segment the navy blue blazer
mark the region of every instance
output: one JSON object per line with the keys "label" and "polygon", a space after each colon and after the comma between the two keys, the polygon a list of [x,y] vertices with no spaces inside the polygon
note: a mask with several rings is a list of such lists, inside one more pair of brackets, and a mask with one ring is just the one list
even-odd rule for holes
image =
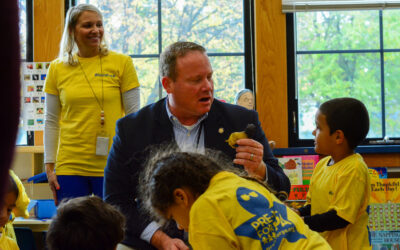
{"label": "navy blue blazer", "polygon": [[[118,206],[127,219],[127,228],[125,234],[125,238],[122,243],[138,249],[153,249],[148,243],[140,239],[140,235],[150,222],[149,218],[139,211],[137,197],[137,188],[139,175],[147,158],[146,148],[151,145],[175,141],[172,124],[169,120],[165,106],[166,98],[147,106],[135,113],[126,116],[117,121],[116,132],[105,170],[104,183],[104,198],[108,203]],[[205,147],[222,151],[233,160],[236,153],[235,149],[231,148],[226,141],[232,132],[244,131],[248,123],[254,123],[257,128],[254,139],[264,145],[264,154],[263,159],[267,166],[268,184],[278,191],[290,192],[290,181],[279,166],[277,160],[273,155],[259,121],[257,112],[248,110],[242,107],[221,102],[214,99],[212,106],[207,117],[204,121]],[[182,232],[177,231],[169,233],[174,237],[180,237]]]}

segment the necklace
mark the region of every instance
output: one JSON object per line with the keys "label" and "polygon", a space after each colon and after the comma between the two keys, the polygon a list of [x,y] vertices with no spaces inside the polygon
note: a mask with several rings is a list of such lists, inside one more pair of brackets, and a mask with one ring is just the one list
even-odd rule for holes
{"label": "necklace", "polygon": [[95,93],[93,88],[82,66],[78,58],[78,61],[79,65],[88,84],[101,110],[100,115],[100,121],[101,127],[103,127],[105,122],[104,117],[105,113],[104,112],[104,91],[103,78],[102,67],[102,63],[101,56],[99,56],[101,73],[102,89],[102,97],[101,104],[96,94]]}

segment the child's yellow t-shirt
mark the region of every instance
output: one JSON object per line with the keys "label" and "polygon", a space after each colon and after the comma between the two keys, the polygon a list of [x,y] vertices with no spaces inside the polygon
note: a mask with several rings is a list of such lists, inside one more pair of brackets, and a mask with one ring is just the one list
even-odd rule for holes
{"label": "child's yellow t-shirt", "polygon": [[27,218],[29,217],[29,213],[27,209],[30,202],[30,200],[21,181],[17,175],[11,170],[9,170],[9,172],[13,179],[15,181],[18,188],[19,194],[17,198],[16,205],[16,206],[13,210],[14,215],[17,217],[22,217]]}
{"label": "child's yellow t-shirt", "polygon": [[257,183],[240,177],[230,172],[220,172],[212,178],[207,189],[193,204],[190,211],[189,234],[189,242],[194,249],[215,249],[219,250],[234,249],[303,249],[318,250],[332,249],[329,245],[318,233],[311,230],[298,215],[280,201],[264,187]]}
{"label": "child's yellow t-shirt", "polygon": [[330,166],[327,165],[332,157],[328,156],[318,162],[311,179],[309,190],[307,196],[307,204],[311,204],[311,215],[320,214],[327,212],[333,209],[337,211],[337,215],[350,223],[349,225],[344,228],[331,231],[322,232],[321,235],[326,239],[333,249],[341,250],[352,249],[371,249],[368,224],[368,211],[370,195],[370,177],[368,173],[368,168],[360,154],[353,154]]}
{"label": "child's yellow t-shirt", "polygon": [[12,239],[5,235],[5,234],[3,230],[4,229],[0,229],[0,249],[5,250],[19,250],[18,244]]}
{"label": "child's yellow t-shirt", "polygon": [[104,107],[104,116],[105,120],[104,129],[109,139],[108,149],[110,149],[115,131],[116,120],[124,116],[124,111],[121,94],[139,86],[137,76],[132,61],[129,56],[110,51],[108,55],[100,57],[82,58],[77,56],[80,64],[72,66],[64,63],[61,59],[54,60],[50,65],[45,84],[45,93],[59,96],[61,104],[61,110],[59,124],[60,129],[56,165],[56,175],[103,176],[107,156],[96,156],[96,136],[102,136],[102,129],[100,122],[101,105]]}
{"label": "child's yellow t-shirt", "polygon": [[[30,202],[30,200],[21,181],[17,175],[11,170],[9,170],[9,172],[14,181],[15,181],[18,188],[19,193],[16,202],[16,206],[13,210],[12,213],[12,218],[19,217],[29,218],[29,213],[27,209],[28,206]],[[9,237],[12,239],[16,240],[16,236],[13,228],[12,221],[9,221],[5,226],[4,233]]]}

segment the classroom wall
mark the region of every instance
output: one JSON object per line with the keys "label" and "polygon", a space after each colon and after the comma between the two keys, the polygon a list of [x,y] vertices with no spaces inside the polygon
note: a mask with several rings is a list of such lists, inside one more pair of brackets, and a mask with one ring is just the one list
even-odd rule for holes
{"label": "classroom wall", "polygon": [[285,16],[281,11],[281,0],[255,0],[255,16],[256,68],[256,104],[262,126],[269,140],[275,140],[277,148],[284,148],[288,147],[287,85],[286,52],[286,21]]}
{"label": "classroom wall", "polygon": [[[276,148],[284,148],[288,147],[288,122],[287,99],[286,39],[286,21],[285,16],[281,11],[281,0],[254,0],[255,6],[255,21],[256,73],[256,91],[257,109],[262,126],[266,134],[268,139],[276,141]],[[59,45],[64,25],[64,0],[34,0],[34,61],[50,61],[56,58],[59,50]],[[392,154],[373,154],[363,155],[366,161],[369,166],[400,166],[400,153],[394,153]]]}
{"label": "classroom wall", "polygon": [[[64,0],[34,0],[33,3],[33,28],[34,32],[33,37],[33,58],[35,62],[46,62],[51,61],[57,57],[59,49],[59,42],[60,42],[64,25]],[[43,145],[43,131],[35,131],[34,138],[35,145]]]}
{"label": "classroom wall", "polygon": [[33,0],[33,12],[34,23],[33,21],[34,34],[33,38],[34,42],[34,47],[33,49],[34,53],[33,57],[36,62],[46,61],[50,61],[56,58],[59,50],[59,42],[60,42],[63,29],[64,19],[64,0]]}

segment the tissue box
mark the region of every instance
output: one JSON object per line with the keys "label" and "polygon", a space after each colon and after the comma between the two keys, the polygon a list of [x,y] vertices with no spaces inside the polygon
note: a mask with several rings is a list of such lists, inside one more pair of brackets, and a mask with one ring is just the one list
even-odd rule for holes
{"label": "tissue box", "polygon": [[55,205],[54,200],[50,199],[48,200],[37,200],[37,203],[35,207],[35,213],[37,218],[40,219],[48,219],[55,215],[57,209]]}

